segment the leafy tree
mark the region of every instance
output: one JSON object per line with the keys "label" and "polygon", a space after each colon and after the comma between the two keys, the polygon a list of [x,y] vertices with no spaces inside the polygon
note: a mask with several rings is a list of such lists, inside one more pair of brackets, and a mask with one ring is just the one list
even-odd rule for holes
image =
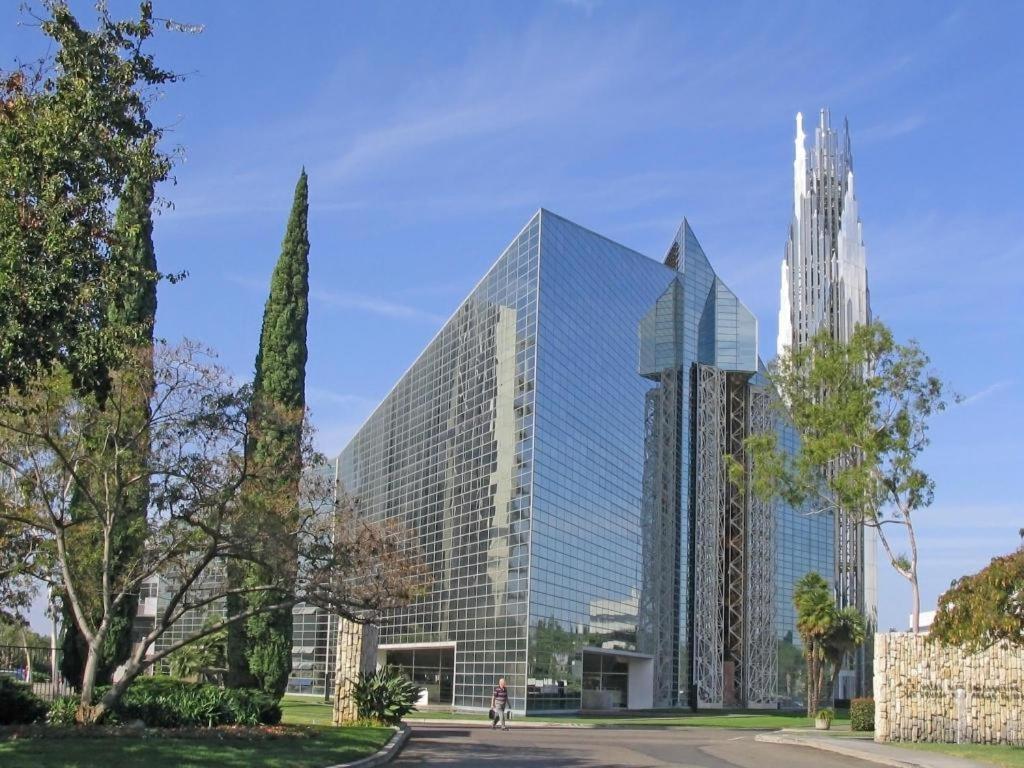
{"label": "leafy tree", "polygon": [[[105,320],[113,326],[140,329],[142,333],[140,352],[135,359],[143,366],[139,372],[152,378],[152,351],[157,299],[157,265],[152,239],[152,210],[154,190],[152,180],[131,176],[125,186],[115,220],[115,241],[111,251],[111,265],[122,275],[117,294],[110,297]],[[100,685],[109,683],[115,668],[126,659],[130,652],[133,619],[138,602],[133,598],[124,602],[108,633],[97,676]],[[136,509],[135,517],[126,516],[113,541],[116,561],[131,562],[143,544],[141,536],[149,497],[149,487],[140,483],[132,489],[125,506]],[[65,678],[76,683],[82,679],[88,644],[77,629],[69,604],[64,603],[61,671]],[[102,530],[83,524],[73,534],[73,567],[78,570],[81,579],[91,572],[97,582],[91,590],[99,591],[97,560],[101,557]],[[144,428],[149,414],[149,403],[153,390],[152,381],[149,387],[140,387],[139,397],[133,409],[126,409],[123,416],[135,428]],[[126,456],[122,460],[140,464],[146,460],[146,455]],[[71,517],[78,518],[77,507],[86,502],[80,498],[72,504]],[[104,434],[93,436],[92,440],[104,440]]]}
{"label": "leafy tree", "polygon": [[793,601],[796,612],[796,623],[803,644],[806,667],[807,707],[808,718],[814,716],[834,690],[835,682],[847,654],[851,653],[865,641],[865,622],[863,616],[854,608],[837,609],[832,589],[823,577],[815,572],[809,572],[795,584]]}
{"label": "leafy tree", "polygon": [[11,646],[22,646],[47,648],[50,644],[49,638],[33,631],[24,624],[0,620],[0,645]]}
{"label": "leafy tree", "polygon": [[[919,626],[918,548],[914,524],[915,514],[932,503],[935,483],[919,465],[919,456],[929,443],[929,418],[946,407],[943,382],[928,371],[929,359],[916,342],[899,345],[881,322],[858,326],[848,343],[835,340],[825,328],[804,347],[785,352],[772,365],[771,379],[777,389],[780,418],[789,420],[799,433],[800,445],[795,458],[779,448],[774,431],[749,437],[746,445],[753,460],[752,491],[763,498],[781,497],[798,508],[851,516],[874,528],[893,567],[911,585],[914,632]],[[903,530],[909,546],[909,555],[897,552],[889,529]],[[740,467],[730,468],[734,479],[741,480]]]}
{"label": "leafy tree", "polygon": [[[253,385],[252,429],[246,447],[247,458],[257,469],[243,489],[244,503],[250,507],[252,520],[288,552],[295,551],[295,516],[301,470],[301,423],[278,419],[277,411],[302,412],[305,406],[305,368],[307,360],[308,278],[308,182],[304,169],[298,180],[280,256],[272,277],[270,292],[265,309]],[[279,697],[284,694],[291,669],[292,617],[290,609],[273,612],[261,612],[229,630],[228,650],[229,660],[228,684],[232,686],[256,686]],[[262,565],[252,563],[229,571],[230,581],[237,586],[269,578]],[[285,596],[262,592],[231,597],[236,610],[244,604],[253,607],[279,601]],[[280,562],[285,593],[294,575],[294,558],[288,555]],[[289,500],[281,509],[276,503],[282,499]]]}
{"label": "leafy tree", "polygon": [[[289,492],[274,500],[265,489],[263,503],[294,522],[296,535],[285,542],[253,523],[251,507],[240,503],[239,490],[256,474],[245,449],[250,436],[252,390],[238,387],[193,344],[175,348],[158,345],[152,373],[143,361],[114,370],[111,389],[102,409],[94,397],[81,395],[66,372],[58,370],[19,393],[15,389],[0,398],[0,520],[24,530],[55,555],[52,568],[43,562],[29,574],[48,582],[69,601],[77,628],[88,643],[78,714],[79,722],[101,722],[136,677],[178,650],[255,615],[289,610],[300,601],[360,621],[371,620],[380,609],[405,604],[415,593],[421,573],[417,555],[401,531],[362,522],[335,512],[330,480],[312,451],[309,432],[304,430],[300,458],[307,470],[297,499]],[[159,573],[164,597],[150,630],[126,660],[122,677],[93,700],[104,644],[123,603],[138,595],[143,582]],[[186,615],[223,605],[230,594],[275,594],[272,603],[247,605],[241,612],[226,611],[220,620],[166,644],[157,642]],[[138,521],[132,494],[139,485],[153,489],[144,524],[145,547],[123,560],[112,545],[127,521]],[[80,572],[69,549],[75,530],[83,525],[101,531],[98,590],[94,576]],[[259,565],[266,579],[234,587],[225,586],[224,568],[237,561]],[[155,381],[155,391],[145,424],[134,422],[137,404]],[[302,421],[304,414],[278,411],[280,419]],[[123,459],[148,454],[148,462]],[[102,432],[106,440],[91,439]]]}
{"label": "leafy tree", "polygon": [[954,581],[949,589],[939,598],[938,609],[930,630],[930,637],[948,643],[963,646],[973,651],[984,649],[1002,640],[1018,646],[1024,646],[1024,546],[1011,554],[994,558],[990,564],[976,574],[964,576]]}
{"label": "leafy tree", "polygon": [[0,620],[0,668],[9,668],[23,666],[25,670],[25,680],[31,683],[34,677],[33,650],[48,649],[50,645],[49,638],[34,632],[25,624],[15,621],[11,622]]}
{"label": "leafy tree", "polygon": [[146,329],[133,323],[107,323],[109,308],[124,291],[124,283],[137,284],[137,274],[119,269],[114,262],[118,239],[113,213],[130,177],[147,189],[169,175],[170,159],[155,149],[162,132],[151,123],[147,111],[157,88],[178,79],[143,51],[156,26],[149,0],[140,3],[138,19],[113,20],[101,2],[96,31],[85,30],[62,0],[43,0],[47,15],[39,26],[55,45],[53,58],[0,73],[0,392],[11,386],[24,387],[33,377],[59,363],[68,370],[77,389],[103,394],[109,385],[110,370],[123,363],[146,338]]}
{"label": "leafy tree", "polygon": [[47,552],[39,546],[39,541],[22,527],[0,518],[0,620],[13,623],[22,623],[36,593],[36,585],[31,577],[33,566],[46,558]]}

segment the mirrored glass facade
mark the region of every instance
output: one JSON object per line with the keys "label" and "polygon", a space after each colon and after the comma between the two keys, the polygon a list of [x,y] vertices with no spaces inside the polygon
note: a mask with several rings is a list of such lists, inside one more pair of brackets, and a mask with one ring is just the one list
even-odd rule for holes
{"label": "mirrored glass facade", "polygon": [[685,220],[660,263],[544,210],[529,222],[338,457],[339,490],[367,520],[392,520],[410,531],[430,571],[429,589],[414,605],[391,613],[381,627],[380,642],[386,654],[436,654],[452,664],[422,667],[437,678],[434,702],[485,710],[498,677],[507,678],[514,710],[540,711],[653,706],[776,706],[784,639],[793,635],[791,584],[810,569],[831,573],[832,522],[747,498],[727,477],[727,455],[743,463],[742,440],[754,430],[777,429],[768,409],[769,396],[757,359],[757,321],[714,271]]}

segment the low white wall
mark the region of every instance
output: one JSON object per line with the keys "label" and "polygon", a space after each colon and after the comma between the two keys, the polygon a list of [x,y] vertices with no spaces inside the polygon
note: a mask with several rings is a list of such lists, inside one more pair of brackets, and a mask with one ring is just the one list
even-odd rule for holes
{"label": "low white wall", "polygon": [[649,659],[634,658],[629,660],[627,709],[648,709],[653,707],[653,661]]}

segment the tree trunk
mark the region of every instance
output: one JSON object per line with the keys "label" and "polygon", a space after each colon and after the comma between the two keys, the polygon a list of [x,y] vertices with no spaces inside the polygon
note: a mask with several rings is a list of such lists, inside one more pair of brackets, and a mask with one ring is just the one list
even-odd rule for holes
{"label": "tree trunk", "polygon": [[[819,661],[818,678],[814,716],[816,717],[818,711],[822,708],[823,700],[826,694],[825,686],[826,670],[824,661]],[[829,696],[829,704],[831,704],[831,692],[827,692]]]}
{"label": "tree trunk", "polygon": [[23,626],[21,629],[21,638],[24,649],[26,664],[25,682],[29,684],[33,683],[33,670],[31,654],[26,631]]}
{"label": "tree trunk", "polygon": [[805,684],[806,692],[806,702],[807,716],[812,717],[812,701],[814,697],[814,693],[813,689],[814,683],[814,677],[812,657],[809,652],[805,649],[807,656],[805,666],[805,672],[806,680]]}
{"label": "tree trunk", "polygon": [[76,722],[83,724],[94,724],[102,714],[102,710],[98,716],[92,703],[95,686],[95,682],[99,664],[99,643],[95,641],[89,645],[87,658],[83,673],[79,706],[76,716]]}
{"label": "tree trunk", "polygon": [[909,579],[911,584],[912,596],[912,630],[914,634],[918,634],[920,630],[920,593],[916,570]]}
{"label": "tree trunk", "polygon": [[51,617],[50,650],[50,668],[51,680],[54,685],[57,685],[60,679],[60,671],[58,662],[57,645],[57,638],[56,611],[51,602],[51,609],[53,613]]}
{"label": "tree trunk", "polygon": [[807,693],[807,717],[814,717],[817,711],[820,697],[821,679],[821,662],[817,657],[817,649],[812,641],[805,650],[807,665],[806,673],[807,677],[806,685]]}

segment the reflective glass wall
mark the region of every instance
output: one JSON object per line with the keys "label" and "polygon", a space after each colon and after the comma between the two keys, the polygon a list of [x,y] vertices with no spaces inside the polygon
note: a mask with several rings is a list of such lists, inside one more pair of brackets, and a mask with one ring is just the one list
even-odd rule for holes
{"label": "reflective glass wall", "polygon": [[[806,510],[797,510],[779,501],[776,505],[776,539],[778,543],[776,561],[776,628],[778,640],[778,682],[777,693],[780,706],[784,708],[799,708],[804,706],[805,688],[801,642],[796,627],[796,619],[793,597],[794,585],[807,573],[813,571],[824,577],[830,584],[834,584],[834,526],[832,513],[816,513]],[[792,453],[796,452],[799,440],[796,432],[790,425],[782,424],[777,427],[780,444]]]}
{"label": "reflective glass wall", "polygon": [[[654,706],[723,701],[727,662],[735,665],[734,680],[740,680],[746,656],[721,657],[732,633],[739,653],[747,630],[721,619],[725,612],[747,622],[746,573],[732,573],[749,555],[740,529],[709,534],[708,521],[742,522],[744,510],[725,487],[724,451],[744,434],[748,383],[757,383],[756,320],[717,277],[687,222],[682,223],[664,265],[543,210],[529,223],[338,457],[339,491],[367,519],[394,521],[410,531],[431,575],[425,597],[390,615],[380,630],[382,646],[415,646],[429,655],[454,645],[451,696],[455,707],[486,708],[498,676],[508,680],[513,708],[535,711],[578,709],[589,701],[626,702],[622,669],[603,669],[609,658],[651,658]],[[792,584],[809,569],[831,574],[831,520],[806,517],[778,504],[764,519],[778,556],[761,554],[767,595],[756,621],[777,631],[780,691],[795,690],[787,654],[793,650]],[[698,398],[698,367],[724,382],[722,413],[713,413],[718,443],[700,442]],[[758,661],[772,689],[774,646],[768,635]],[[600,675],[588,668],[586,649],[602,652]],[[697,634],[713,652],[694,654]],[[716,699],[698,691],[716,689]]]}
{"label": "reflective glass wall", "polygon": [[507,678],[513,709],[522,710],[526,703],[527,585],[533,455],[537,286],[540,215],[526,226],[339,456],[339,490],[365,519],[394,521],[413,535],[417,551],[426,561],[430,580],[426,595],[405,609],[393,611],[381,627],[380,644],[456,644],[453,704],[486,709],[499,676]]}
{"label": "reflective glass wall", "polygon": [[[534,711],[580,708],[586,672],[581,650],[586,647],[638,651],[638,624],[642,601],[644,557],[641,526],[645,448],[645,403],[653,383],[639,374],[639,324],[674,278],[673,270],[546,211],[542,213],[532,553],[530,564],[530,641],[527,706]],[[671,570],[673,564],[650,559],[648,565]]]}

